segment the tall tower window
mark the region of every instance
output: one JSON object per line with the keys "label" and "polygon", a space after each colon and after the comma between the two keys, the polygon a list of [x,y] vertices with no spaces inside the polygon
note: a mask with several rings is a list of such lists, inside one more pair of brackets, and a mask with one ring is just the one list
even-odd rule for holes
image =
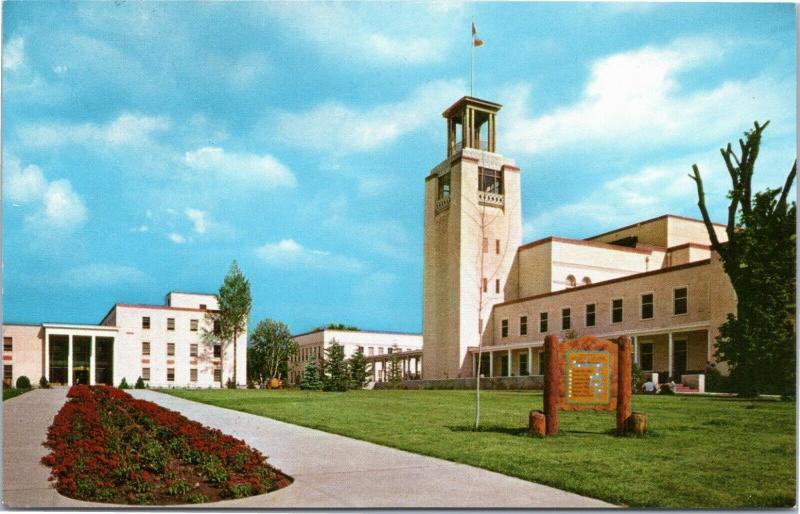
{"label": "tall tower window", "polygon": [[481,167],[479,170],[479,191],[484,192],[498,194],[503,194],[503,187],[502,172],[498,170],[494,170]]}
{"label": "tall tower window", "polygon": [[450,196],[450,181],[451,175],[448,173],[438,177],[438,199],[449,198]]}

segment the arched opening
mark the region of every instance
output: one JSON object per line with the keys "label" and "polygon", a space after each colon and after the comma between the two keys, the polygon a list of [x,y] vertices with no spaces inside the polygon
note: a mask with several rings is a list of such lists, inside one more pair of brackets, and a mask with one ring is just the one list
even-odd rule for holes
{"label": "arched opening", "polygon": [[591,279],[587,276],[585,276],[582,280],[582,284],[585,285],[589,285],[592,283]]}
{"label": "arched opening", "polygon": [[578,284],[577,283],[575,276],[570,274],[566,278],[566,283],[567,287],[574,287]]}

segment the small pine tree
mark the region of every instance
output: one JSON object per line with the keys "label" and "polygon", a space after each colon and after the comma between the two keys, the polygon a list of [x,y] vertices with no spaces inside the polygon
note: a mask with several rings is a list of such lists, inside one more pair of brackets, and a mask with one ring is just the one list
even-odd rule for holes
{"label": "small pine tree", "polygon": [[348,389],[349,381],[347,365],[344,359],[344,348],[334,340],[329,347],[325,350],[326,358],[324,385],[324,390],[329,391],[345,391]]}
{"label": "small pine tree", "polygon": [[300,389],[309,390],[323,390],[323,383],[320,378],[320,374],[315,357],[311,357],[305,367]]}
{"label": "small pine tree", "polygon": [[42,376],[40,379],[39,383],[39,387],[43,389],[47,389],[51,387],[50,386],[49,382],[46,377]]}
{"label": "small pine tree", "polygon": [[130,389],[130,387],[127,382],[125,377],[123,377],[120,383],[119,388],[120,389]]}
{"label": "small pine tree", "polygon": [[399,361],[398,357],[393,353],[391,358],[390,358],[388,370],[388,382],[396,384],[402,382],[402,370]]}
{"label": "small pine tree", "polygon": [[349,360],[348,364],[351,384],[349,385],[354,389],[360,389],[367,383],[367,362],[363,351],[363,347],[359,346],[357,350]]}
{"label": "small pine tree", "polygon": [[143,378],[140,376],[139,376],[135,384],[134,388],[137,389],[145,389],[146,387]]}

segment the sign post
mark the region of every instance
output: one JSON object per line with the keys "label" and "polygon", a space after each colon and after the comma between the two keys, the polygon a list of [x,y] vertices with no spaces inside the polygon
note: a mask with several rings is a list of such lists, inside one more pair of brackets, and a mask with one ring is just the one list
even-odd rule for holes
{"label": "sign post", "polygon": [[629,337],[621,337],[615,342],[588,336],[559,343],[557,336],[548,335],[545,339],[545,355],[546,361],[544,391],[544,411],[547,436],[557,434],[559,429],[558,410],[616,410],[616,429],[618,434],[625,434],[631,415],[631,343]]}

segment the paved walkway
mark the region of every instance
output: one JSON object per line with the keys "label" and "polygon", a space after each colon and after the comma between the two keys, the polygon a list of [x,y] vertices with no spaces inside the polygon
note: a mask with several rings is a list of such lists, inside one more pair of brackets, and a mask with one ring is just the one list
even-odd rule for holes
{"label": "paved walkway", "polygon": [[[614,506],[601,501],[469,466],[414,454],[253,415],[193,402],[151,391],[131,391],[135,396],[153,401],[193,419],[243,440],[266,455],[270,464],[293,477],[295,482],[286,488],[265,495],[205,505],[209,507],[292,508],[446,507],[601,508]],[[89,504],[63,498],[47,485],[48,469],[37,463],[46,450],[41,446],[47,427],[64,400],[64,389],[28,393],[4,403],[4,502],[9,506],[76,506]]]}

